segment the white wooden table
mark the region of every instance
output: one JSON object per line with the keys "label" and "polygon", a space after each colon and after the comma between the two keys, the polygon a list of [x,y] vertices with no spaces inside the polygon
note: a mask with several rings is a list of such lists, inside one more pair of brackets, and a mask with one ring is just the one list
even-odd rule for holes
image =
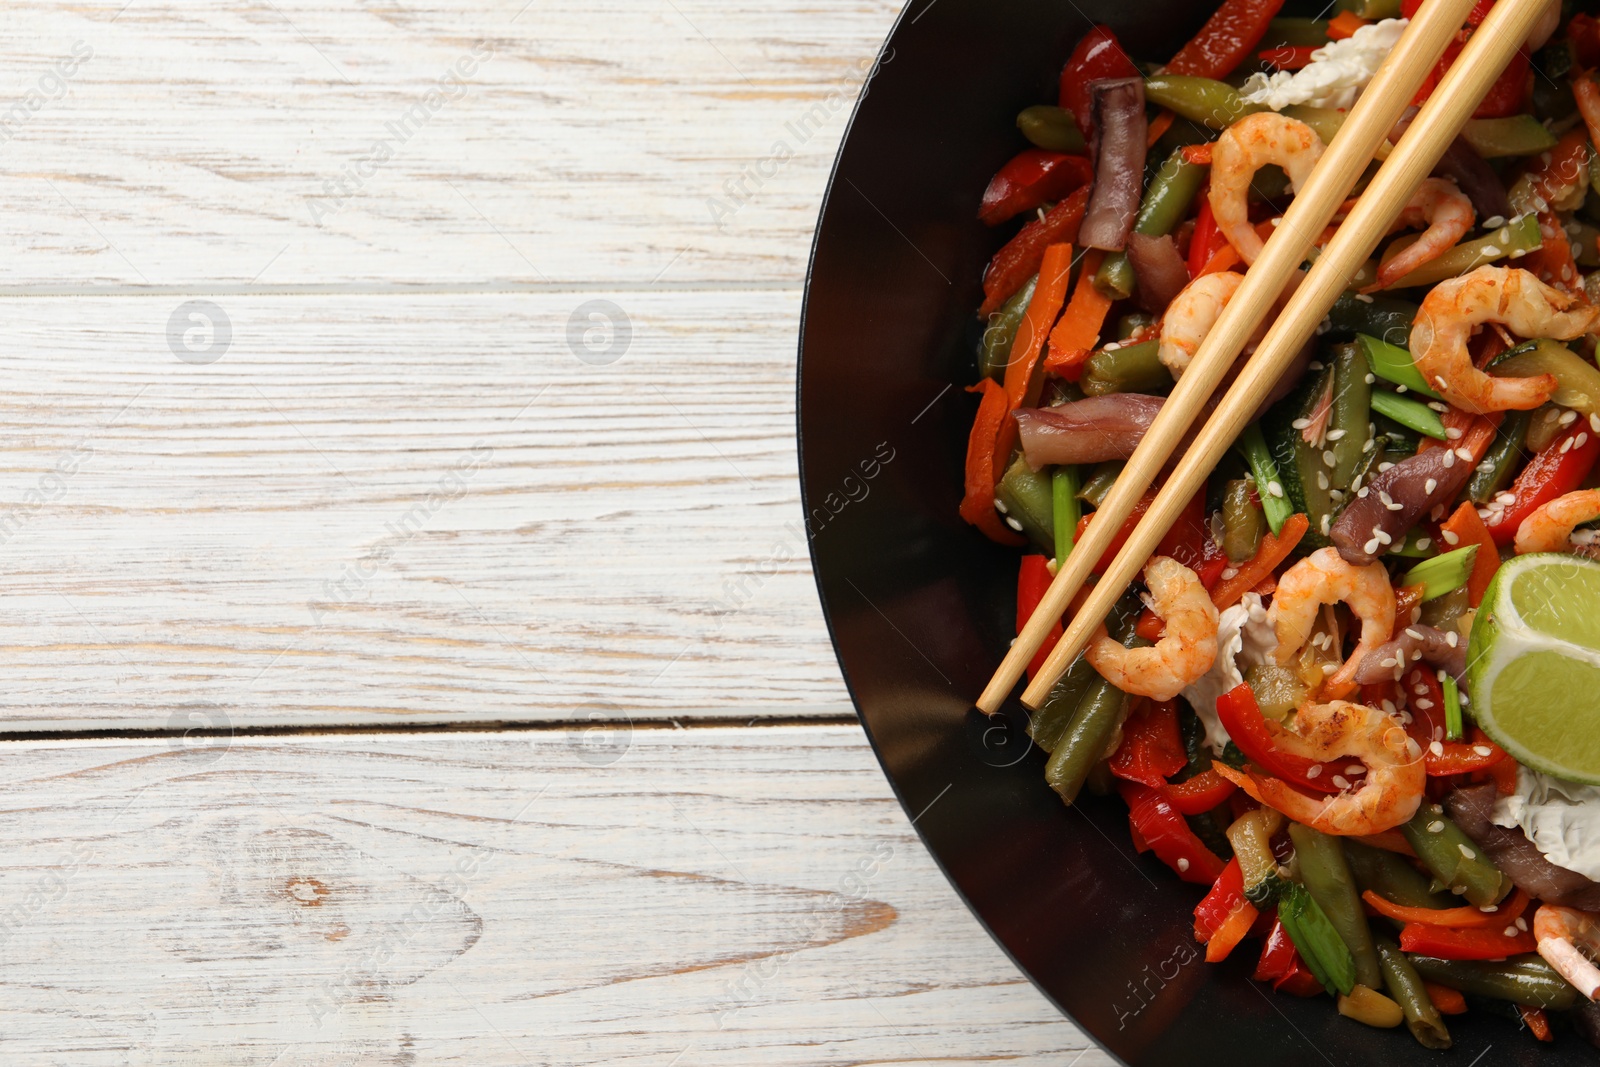
{"label": "white wooden table", "polygon": [[0,798],[0,1059],[7,1064],[891,1064],[957,1061],[1106,1062],[1018,974],[958,902],[907,825],[850,713],[803,555],[784,525],[798,516],[792,387],[803,268],[823,184],[856,91],[899,7],[895,1],[387,0],[206,4],[185,0],[15,0],[0,15],[0,200],[5,230],[0,412],[0,693],[7,733]]}

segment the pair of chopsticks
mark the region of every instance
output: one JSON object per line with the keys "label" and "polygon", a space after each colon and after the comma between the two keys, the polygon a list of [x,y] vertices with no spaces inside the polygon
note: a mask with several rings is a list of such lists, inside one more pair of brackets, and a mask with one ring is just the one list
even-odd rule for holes
{"label": "pair of chopsticks", "polygon": [[[1499,0],[1472,36],[1309,271],[1104,574],[1088,594],[1022,699],[1032,709],[1041,706],[1054,684],[1078,656],[1174,522],[1314,332],[1358,268],[1373,251],[1531,31],[1549,0]],[[1373,78],[1204,341],[1073,550],[976,704],[988,714],[996,712],[1163,466],[1312,247],[1466,19],[1475,0],[1427,0]]]}

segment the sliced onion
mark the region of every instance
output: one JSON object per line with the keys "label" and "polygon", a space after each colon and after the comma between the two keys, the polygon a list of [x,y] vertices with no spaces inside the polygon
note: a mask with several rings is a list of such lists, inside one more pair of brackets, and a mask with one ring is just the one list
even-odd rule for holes
{"label": "sliced onion", "polygon": [[1090,83],[1094,135],[1090,147],[1095,166],[1094,186],[1079,231],[1079,242],[1086,247],[1118,252],[1125,247],[1141,202],[1147,130],[1143,79],[1136,77],[1116,79],[1100,79]]}
{"label": "sliced onion", "polygon": [[1088,398],[1051,408],[1017,410],[1014,414],[1026,460],[1036,470],[1051,464],[1095,463],[1130,457],[1165,401],[1163,397],[1129,393]]}
{"label": "sliced onion", "polygon": [[1480,846],[1517,887],[1543,901],[1588,911],[1600,910],[1600,885],[1581,874],[1550,862],[1519,828],[1496,826],[1491,819],[1498,793],[1492,783],[1453,790],[1445,802],[1449,814],[1467,836]]}
{"label": "sliced onion", "polygon": [[1137,280],[1137,295],[1140,305],[1153,314],[1160,315],[1190,280],[1187,266],[1171,235],[1151,236],[1134,232],[1128,235],[1126,250]]}
{"label": "sliced onion", "polygon": [[1331,527],[1330,538],[1345,561],[1358,566],[1371,563],[1401,539],[1431,508],[1452,502],[1475,468],[1470,459],[1464,460],[1455,452],[1456,444],[1448,441],[1446,447],[1428,449],[1405,459],[1370,479]]}
{"label": "sliced onion", "polygon": [[1363,685],[1398,679],[1401,666],[1408,666],[1420,660],[1449,674],[1459,685],[1463,683],[1466,664],[1466,642],[1458,637],[1456,644],[1451,645],[1443,631],[1421,624],[1414,624],[1405,628],[1399,638],[1379,646],[1366,654],[1360,662],[1355,677],[1356,682]]}

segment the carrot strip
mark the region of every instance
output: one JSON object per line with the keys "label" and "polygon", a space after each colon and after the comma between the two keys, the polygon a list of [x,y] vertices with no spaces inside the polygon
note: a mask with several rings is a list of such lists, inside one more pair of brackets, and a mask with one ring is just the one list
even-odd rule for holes
{"label": "carrot strip", "polygon": [[1213,141],[1200,144],[1185,146],[1180,150],[1185,161],[1192,164],[1211,165],[1213,153]]}
{"label": "carrot strip", "polygon": [[1463,994],[1457,990],[1424,979],[1424,987],[1432,1004],[1441,1014],[1452,1015],[1466,1014],[1468,1008]]}
{"label": "carrot strip", "polygon": [[1241,261],[1239,254],[1231,244],[1226,244],[1209,258],[1199,272],[1198,276],[1221,272],[1229,269]]}
{"label": "carrot strip", "polygon": [[1395,621],[1391,634],[1391,640],[1397,640],[1405,629],[1413,625],[1413,612],[1422,602],[1426,589],[1426,585],[1413,585],[1395,589],[1396,599]]}
{"label": "carrot strip", "polygon": [[1147,133],[1147,148],[1153,147],[1160,138],[1167,132],[1174,120],[1174,113],[1169,110],[1162,109],[1153,121],[1149,123]]}
{"label": "carrot strip", "polygon": [[1085,254],[1077,283],[1065,310],[1049,337],[1050,355],[1046,365],[1053,372],[1059,373],[1085,361],[1097,343],[1112,301],[1095,287],[1092,280],[1103,258],[1101,250],[1090,250]]}
{"label": "carrot strip", "polygon": [[982,393],[982,398],[969,437],[965,471],[965,494],[959,508],[962,517],[996,542],[1008,545],[1022,545],[1026,539],[1003,524],[994,506],[994,492],[998,477],[997,446],[1004,424],[1010,422],[1010,411],[1003,387],[988,377],[967,390]]}
{"label": "carrot strip", "polygon": [[1226,958],[1249,932],[1258,915],[1257,909],[1247,901],[1241,901],[1206,943],[1206,962],[1218,962]]}
{"label": "carrot strip", "polygon": [[1326,32],[1330,40],[1340,40],[1350,37],[1360,28],[1370,24],[1369,20],[1360,17],[1349,11],[1343,11],[1329,21]]}
{"label": "carrot strip", "polygon": [[1240,565],[1234,577],[1220,582],[1212,592],[1213,603],[1220,609],[1231,606],[1260,582],[1288,557],[1310,527],[1305,514],[1297,513],[1287,520],[1279,535],[1265,534],[1255,556]]}
{"label": "carrot strip", "polygon": [[[1045,342],[1066,298],[1069,283],[1073,249],[1071,243],[1061,242],[1049,246],[1045,251],[1039,271],[1039,279],[1016,335],[1004,376],[1004,386],[1009,412],[1027,406],[1035,401],[1042,386],[1042,376],[1036,373]],[[1007,418],[999,427],[996,448],[997,460],[1002,463],[1008,460],[1017,441],[1018,431],[1014,420]]]}
{"label": "carrot strip", "polygon": [[1474,505],[1469,501],[1464,503],[1440,526],[1446,543],[1452,550],[1474,544],[1478,545],[1471,576],[1468,581],[1469,602],[1473,608],[1478,607],[1501,561],[1498,548]]}
{"label": "carrot strip", "polygon": [[1540,1042],[1553,1042],[1554,1039],[1546,1013],[1541,1008],[1518,1005],[1518,1010],[1523,1021]]}
{"label": "carrot strip", "polygon": [[1486,913],[1471,905],[1448,909],[1431,909],[1398,905],[1370,890],[1363,892],[1362,899],[1381,915],[1405,923],[1420,923],[1458,928],[1504,927],[1511,923],[1525,911],[1530,901],[1526,892],[1518,888],[1515,894],[1499,906],[1496,911]]}

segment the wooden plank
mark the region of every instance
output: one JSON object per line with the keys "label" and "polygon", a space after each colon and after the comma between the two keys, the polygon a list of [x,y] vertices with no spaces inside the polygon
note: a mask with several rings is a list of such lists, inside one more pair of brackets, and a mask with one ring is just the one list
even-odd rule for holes
{"label": "wooden plank", "polygon": [[636,729],[627,734],[562,732],[273,738],[5,744],[0,803],[0,977],[8,1062],[273,1064],[836,1064],[998,1060],[1055,1065],[1109,1063],[1016,972],[936,873],[855,727]]}
{"label": "wooden plank", "polygon": [[[231,342],[214,363],[187,364],[169,349],[168,323],[184,296],[9,300],[0,392],[0,601],[0,707],[9,730],[165,726],[183,705],[213,704],[237,726],[566,719],[591,713],[656,717],[850,715],[810,574],[795,477],[793,330],[797,293],[691,293],[650,291],[606,294],[219,297],[208,315],[231,322]],[[633,332],[624,356],[601,366],[577,358],[566,325],[578,304],[610,298]]]}
{"label": "wooden plank", "polygon": [[750,0],[611,0],[568,6],[537,0],[432,0],[333,5],[305,0],[197,9],[182,0],[94,0],[66,7],[48,0],[20,0],[0,25],[0,153],[0,195],[7,205],[0,285],[14,287],[423,285],[525,286],[800,283],[822,189],[851,107],[900,4],[887,0],[825,0],[786,7]]}

